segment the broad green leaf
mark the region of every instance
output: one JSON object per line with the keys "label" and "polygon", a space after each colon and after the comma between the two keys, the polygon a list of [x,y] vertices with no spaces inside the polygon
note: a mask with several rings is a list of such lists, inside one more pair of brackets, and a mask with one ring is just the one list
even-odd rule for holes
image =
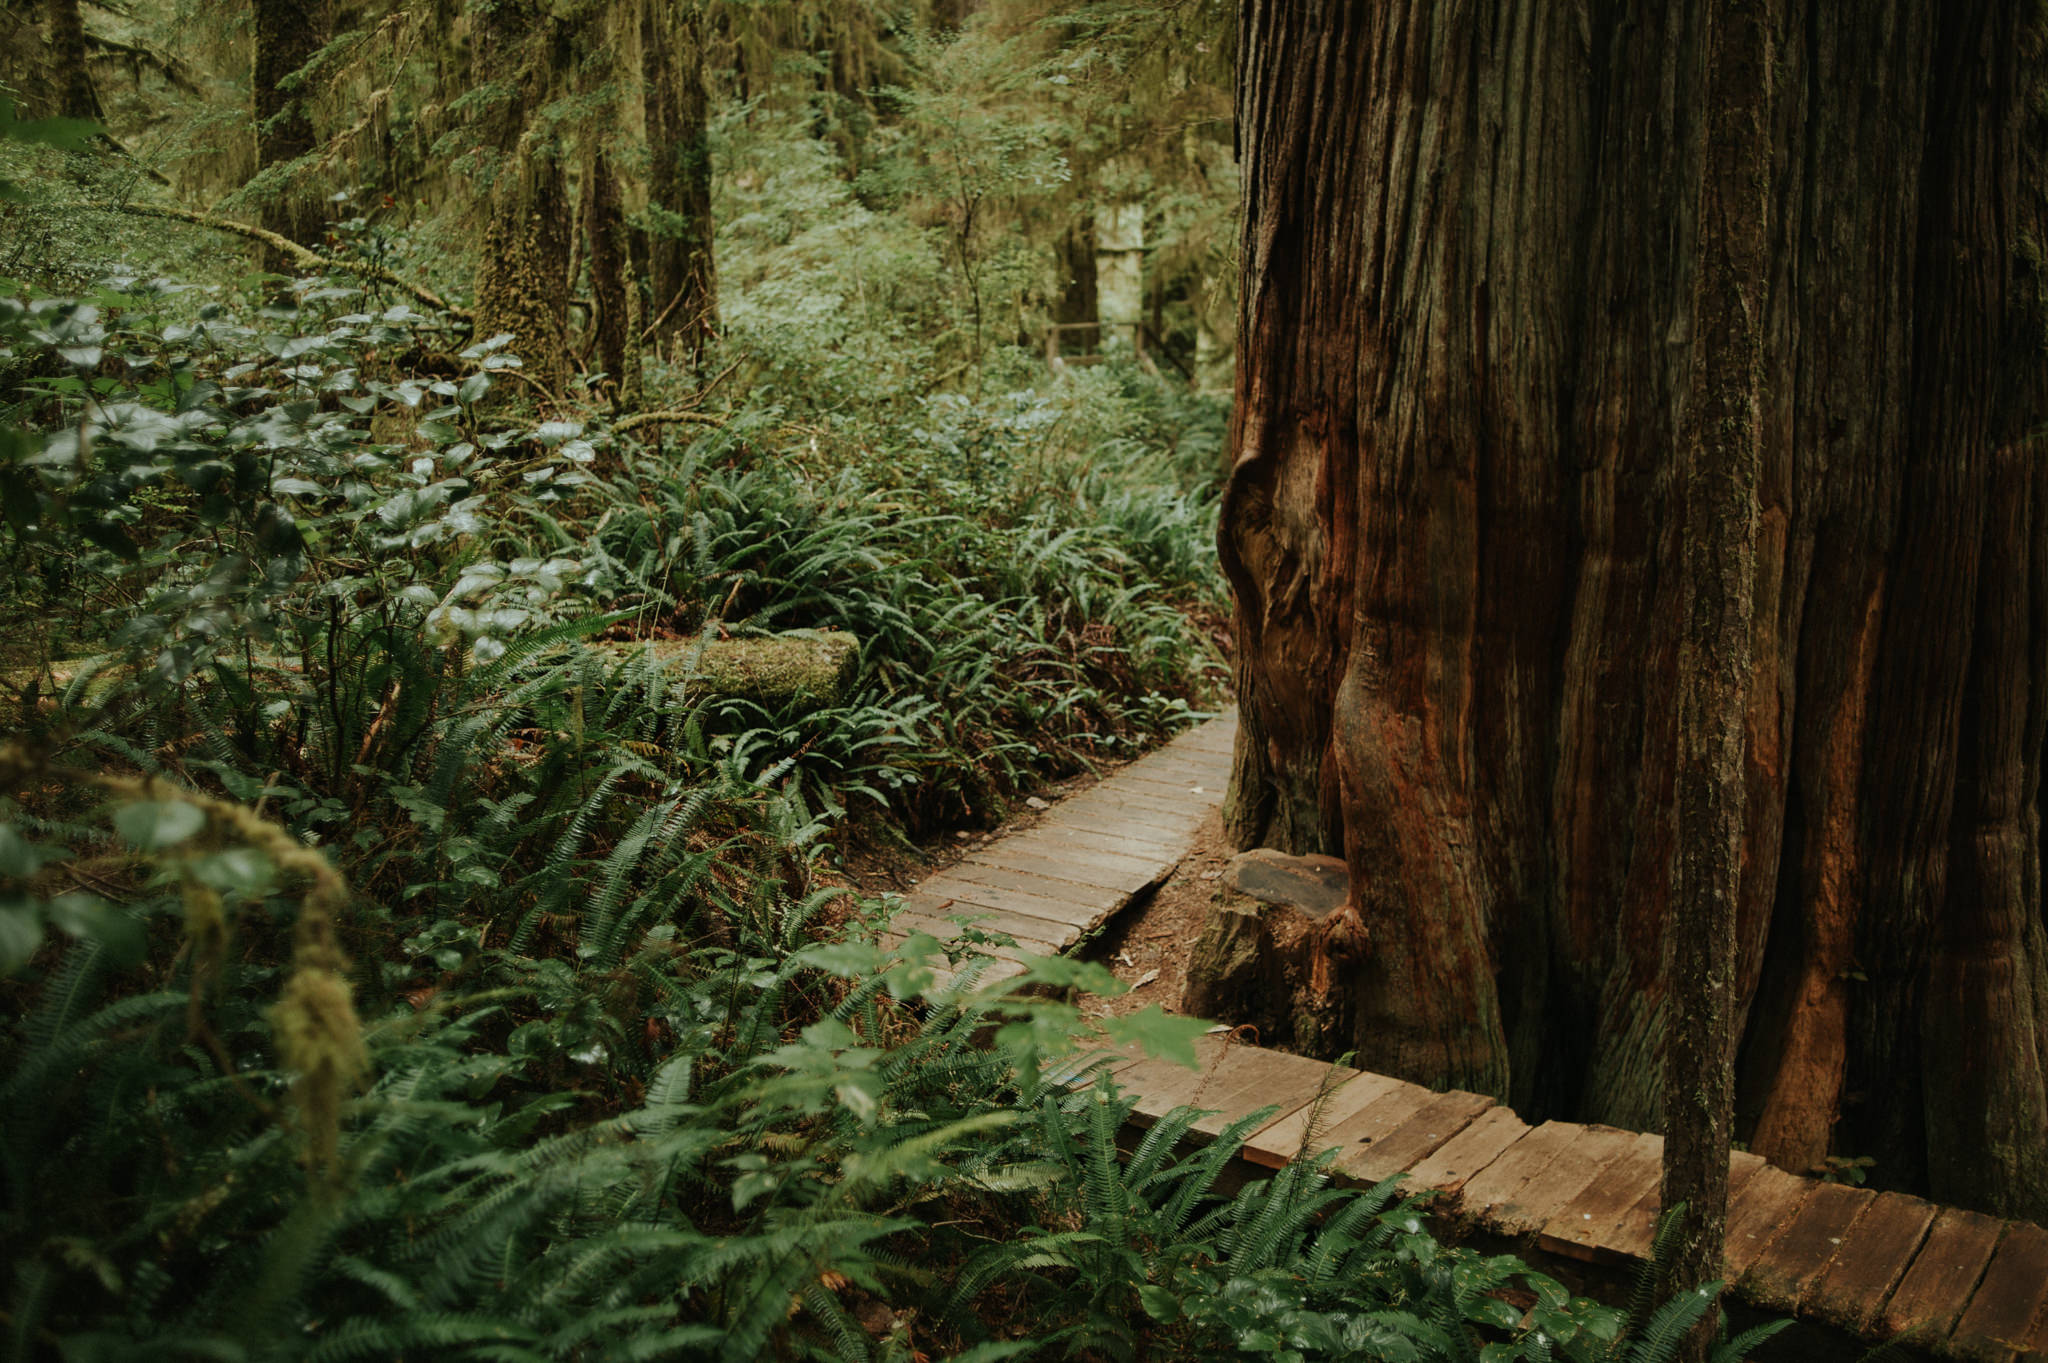
{"label": "broad green leaf", "polygon": [[204,812],[196,806],[179,801],[141,801],[124,806],[114,816],[115,828],[127,839],[143,851],[155,851],[174,846],[194,836],[204,828],[206,820]]}

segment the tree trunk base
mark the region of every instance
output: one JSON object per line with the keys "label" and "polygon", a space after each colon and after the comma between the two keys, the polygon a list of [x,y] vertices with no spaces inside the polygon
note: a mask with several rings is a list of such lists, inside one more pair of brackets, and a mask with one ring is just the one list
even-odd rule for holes
{"label": "tree trunk base", "polygon": [[1331,857],[1290,855],[1257,848],[1233,858],[1190,959],[1181,1004],[1182,1012],[1255,1028],[1263,1044],[1284,1046],[1309,1057],[1326,1058],[1343,1049],[1352,1028],[1347,992],[1335,986],[1344,962],[1364,948],[1364,931],[1351,901],[1349,880],[1342,863]]}

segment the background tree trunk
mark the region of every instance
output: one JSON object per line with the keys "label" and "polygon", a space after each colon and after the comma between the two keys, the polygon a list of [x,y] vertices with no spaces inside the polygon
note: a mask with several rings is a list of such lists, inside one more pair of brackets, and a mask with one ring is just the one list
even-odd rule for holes
{"label": "background tree trunk", "polygon": [[642,39],[646,124],[650,161],[647,255],[655,333],[691,362],[719,329],[708,136],[709,102],[703,78],[703,19],[694,3],[673,5],[651,4],[645,11]]}
{"label": "background tree trunk", "polygon": [[[1323,1046],[1410,1078],[1482,1088],[1527,1109],[1658,1129],[1672,888],[1681,596],[1675,429],[1693,360],[1700,90],[1679,54],[1698,51],[1703,0],[1662,5],[1248,1],[1240,28],[1239,132],[1245,199],[1238,382],[1221,550],[1236,598],[1241,736],[1228,822],[1239,843],[1345,855],[1372,945],[1350,974],[1355,1021]],[[2027,96],[2040,39],[2014,6],[1903,0],[1869,9],[1780,0],[1772,142],[1757,548],[1734,979],[1742,1128],[1770,1157],[1797,1168],[1832,1148],[1876,1157],[1880,1179],[2011,1214],[2048,1213],[2048,942],[2039,890],[2039,768],[2048,698],[2048,568],[2039,545],[2045,489],[2032,433],[2043,421],[2040,128]]]}
{"label": "background tree trunk", "polygon": [[[1723,1268],[1733,1107],[1733,1031],[1736,924],[1742,877],[1746,720],[1754,678],[1753,638],[1761,423],[1763,311],[1769,238],[1773,19],[1768,0],[1712,0],[1704,26],[1706,140],[1698,197],[1698,258],[1692,299],[1695,327],[1690,386],[1677,453],[1682,490],[1682,636],[1680,641],[1674,914],[1667,935],[1667,971],[1672,1007],[1665,1059],[1662,1206],[1684,1209],[1665,1271],[1665,1296],[1725,1278]],[[1718,1313],[1711,1310],[1685,1341],[1685,1358],[1705,1363]]]}
{"label": "background tree trunk", "polygon": [[87,63],[86,38],[78,0],[44,0],[48,7],[48,34],[58,115],[74,119],[99,120],[101,112]]}
{"label": "background tree trunk", "polygon": [[559,36],[536,0],[500,0],[478,27],[478,69],[508,73],[509,97],[484,121],[483,135],[500,153],[491,185],[488,222],[477,274],[475,329],[480,338],[509,332],[514,338],[512,349],[523,361],[525,374],[548,393],[559,393],[568,375],[567,320],[569,289],[567,266],[576,216],[552,129],[528,127],[530,113],[566,63],[554,60],[550,40]]}
{"label": "background tree trunk", "polygon": [[[317,142],[302,80],[295,78],[326,42],[329,16],[327,0],[252,0],[253,60],[251,80],[259,175],[285,167],[313,150]],[[287,176],[266,186],[260,209],[260,225],[301,244],[318,248],[324,215],[317,195],[301,185],[297,176]],[[268,248],[259,248],[259,262],[265,271],[288,273],[290,262]]]}

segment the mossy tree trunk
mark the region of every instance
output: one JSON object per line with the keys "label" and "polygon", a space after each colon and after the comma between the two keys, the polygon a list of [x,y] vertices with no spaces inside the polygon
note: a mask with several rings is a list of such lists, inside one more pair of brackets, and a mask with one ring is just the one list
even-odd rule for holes
{"label": "mossy tree trunk", "polygon": [[491,185],[486,229],[476,282],[476,333],[481,337],[510,333],[527,377],[550,394],[559,393],[568,376],[568,263],[575,220],[555,128],[528,124],[564,64],[555,60],[563,36],[539,0],[500,0],[480,21],[477,42],[478,70],[503,73],[509,94],[484,120],[483,137],[499,154]]}
{"label": "mossy tree trunk", "polygon": [[52,76],[51,84],[56,94],[56,113],[63,117],[87,120],[99,120],[101,112],[88,65],[86,36],[78,0],[45,0]]}
{"label": "mossy tree trunk", "polygon": [[677,355],[692,363],[719,328],[712,211],[708,96],[703,78],[704,19],[695,0],[674,4],[650,3],[644,12],[642,38],[645,121],[650,164],[646,251],[654,334]]}
{"label": "mossy tree trunk", "polygon": [[[319,247],[323,213],[317,189],[309,186],[307,178],[288,169],[317,146],[303,70],[325,44],[330,18],[328,0],[252,0],[252,104],[256,128],[257,174],[268,179],[261,187],[260,225],[306,246]],[[259,247],[259,262],[266,271],[287,273],[290,263],[279,253]]]}
{"label": "mossy tree trunk", "polygon": [[[1323,1038],[1375,1069],[1495,1092],[1527,1110],[1660,1128],[1673,882],[1683,588],[1677,427],[1699,346],[1694,306],[1703,97],[1697,54],[1705,0],[1657,6],[1247,0],[1240,31],[1238,124],[1245,193],[1239,371],[1220,549],[1236,596],[1241,738],[1227,818],[1239,844],[1342,853],[1351,868],[1371,946],[1346,974],[1357,1003],[1349,1034]],[[1899,0],[1873,11],[1810,0],[1772,0],[1776,66],[1765,274],[1761,446],[1734,966],[1740,1135],[1795,1169],[1834,1149],[1877,1158],[1880,1179],[2010,1214],[2048,1214],[2048,946],[2040,890],[2039,774],[2048,709],[2048,503],[2039,264],[2047,221],[2036,110],[2041,41],[2022,8],[1983,0]]]}

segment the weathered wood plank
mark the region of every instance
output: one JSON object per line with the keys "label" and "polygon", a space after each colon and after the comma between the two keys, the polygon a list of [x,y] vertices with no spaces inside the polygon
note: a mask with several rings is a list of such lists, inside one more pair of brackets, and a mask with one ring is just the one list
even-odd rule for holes
{"label": "weathered wood plank", "polygon": [[967,875],[976,873],[967,868],[982,868],[1028,874],[1094,888],[1127,897],[1163,878],[1171,868],[1166,866],[1119,867],[1105,865],[1076,856],[1033,855],[1010,851],[998,844],[972,854],[955,868],[956,874]]}
{"label": "weathered wood plank", "polygon": [[1243,1152],[1247,1159],[1270,1168],[1279,1168],[1303,1152],[1304,1142],[1313,1127],[1314,1143],[1306,1152],[1311,1155],[1330,1146],[1325,1134],[1333,1123],[1341,1122],[1374,1104],[1404,1083],[1391,1077],[1332,1066],[1339,1078],[1327,1087],[1325,1099],[1283,1115],[1253,1133]]}
{"label": "weathered wood plank", "polygon": [[2007,1222],[2006,1229],[1951,1336],[1951,1347],[1965,1358],[2004,1358],[2014,1351],[2031,1347],[2039,1318],[2048,1305],[2048,1230],[2027,1222]]}
{"label": "weathered wood plank", "polygon": [[1661,1175],[1662,1138],[1656,1134],[1638,1134],[1623,1156],[1614,1161],[1600,1177],[1554,1213],[1538,1232],[1538,1246],[1546,1251],[1589,1260],[1596,1258],[1603,1233],[1611,1229],[1645,1197],[1656,1199]]}
{"label": "weathered wood plank", "polygon": [[1812,1182],[1767,1165],[1756,1170],[1740,1191],[1730,1196],[1724,1267],[1727,1281],[1736,1281],[1790,1223],[1816,1185]]}
{"label": "weathered wood plank", "polygon": [[1451,1140],[1496,1103],[1491,1097],[1458,1090],[1432,1096],[1412,1117],[1369,1144],[1338,1156],[1338,1169],[1364,1182],[1375,1183],[1407,1170]]}
{"label": "weathered wood plank", "polygon": [[1070,811],[1063,809],[1048,817],[1041,827],[1072,828],[1116,828],[1137,836],[1170,839],[1177,845],[1191,842],[1202,821],[1196,812],[1183,817],[1146,810],[1136,810],[1105,804],[1094,804],[1084,808]]}
{"label": "weathered wood plank", "polygon": [[1089,927],[1128,903],[1129,894],[1105,887],[1055,879],[1034,872],[1017,870],[991,865],[978,861],[963,861],[948,869],[948,874],[952,879],[1037,895],[1042,898],[1075,904],[1090,910]]}
{"label": "weathered wood plank", "polygon": [[1167,833],[1177,837],[1189,837],[1212,811],[1211,807],[1173,799],[1155,800],[1145,793],[1105,788],[1063,802],[1048,816],[1047,823],[1065,825],[1077,820],[1095,821],[1101,826],[1130,826]]}
{"label": "weathered wood plank", "polygon": [[1161,859],[1177,862],[1187,854],[1187,838],[1181,834],[1163,831],[1153,832],[1121,824],[1100,827],[1085,823],[1049,822],[1040,825],[1039,832],[1055,832],[1058,840],[1091,850],[1149,859]]}
{"label": "weathered wood plank", "polygon": [[[1661,1167],[1645,1195],[1613,1225],[1599,1233],[1594,1246],[1596,1259],[1607,1262],[1645,1259],[1650,1255],[1661,1208]],[[1760,1156],[1738,1151],[1730,1154],[1729,1205],[1732,1211],[1745,1184],[1758,1172],[1769,1166]]]}
{"label": "weathered wood plank", "polygon": [[1461,1193],[1472,1178],[1493,1165],[1532,1131],[1508,1108],[1495,1107],[1481,1114],[1467,1128],[1409,1171],[1409,1185],[1414,1191],[1435,1190],[1450,1194]]}
{"label": "weathered wood plank", "polygon": [[1225,1052],[1212,1068],[1211,1083],[1192,1105],[1217,1110],[1197,1120],[1190,1130],[1197,1136],[1212,1137],[1250,1112],[1275,1104],[1281,1109],[1264,1125],[1303,1108],[1316,1097],[1327,1065],[1281,1052],[1240,1045]]}
{"label": "weathered wood plank", "polygon": [[969,855],[993,859],[1000,854],[1046,858],[1060,864],[1077,863],[1088,867],[1149,875],[1161,875],[1179,862],[1180,854],[1163,852],[1156,845],[1144,844],[1142,852],[1120,851],[1089,845],[1079,830],[1056,825],[1040,828],[1004,839]]}
{"label": "weathered wood plank", "polygon": [[1601,1125],[1587,1125],[1545,1168],[1540,1176],[1529,1179],[1505,1199],[1480,1215],[1496,1232],[1513,1238],[1537,1234],[1555,1213],[1599,1179],[1610,1164],[1625,1158],[1639,1134]]}
{"label": "weathered wood plank", "polygon": [[903,900],[907,910],[928,914],[940,912],[945,905],[968,905],[1001,910],[1050,922],[1079,927],[1090,926],[1100,911],[1101,896],[1092,896],[1094,903],[1053,897],[1000,886],[987,885],[942,875],[927,882]]}
{"label": "weathered wood plank", "polygon": [[1339,1122],[1333,1122],[1322,1134],[1318,1143],[1321,1147],[1338,1149],[1337,1162],[1341,1168],[1355,1154],[1393,1133],[1427,1107],[1438,1096],[1431,1090],[1420,1085],[1402,1084],[1386,1093],[1376,1102]]}
{"label": "weathered wood plank", "polygon": [[1872,1190],[1822,1182],[1812,1187],[1795,1215],[1752,1262],[1739,1282],[1744,1296],[1755,1303],[1784,1312],[1793,1312],[1808,1289],[1835,1259],[1848,1239],[1851,1228],[1877,1199]]}
{"label": "weathered wood plank", "polygon": [[[1059,924],[976,905],[954,902],[944,909],[930,910],[905,909],[892,920],[892,926],[898,929],[913,928],[925,931],[943,941],[953,940],[974,929],[993,934],[1000,933],[1013,938],[1023,950],[1037,954],[1058,954],[1079,940],[1080,930],[1070,924]],[[955,918],[970,920],[965,926]]]}
{"label": "weathered wood plank", "polygon": [[1888,1192],[1880,1194],[1852,1229],[1835,1261],[1814,1281],[1802,1300],[1801,1309],[1853,1334],[1873,1338],[1889,1297],[1908,1269],[1934,1221],[1937,1207],[1919,1198]]}
{"label": "weathered wood plank", "polygon": [[1551,1165],[1568,1156],[1572,1147],[1583,1138],[1586,1128],[1577,1124],[1550,1120],[1535,1128],[1466,1182],[1459,1194],[1459,1207],[1464,1213],[1486,1219],[1494,1208],[1511,1203],[1524,1185],[1544,1175]]}
{"label": "weathered wood plank", "polygon": [[1959,1209],[1941,1208],[1924,1242],[1881,1312],[1880,1323],[1883,1334],[1932,1341],[1946,1339],[1969,1300],[1970,1291],[1981,1278],[2003,1231],[2003,1223],[1989,1216]]}

